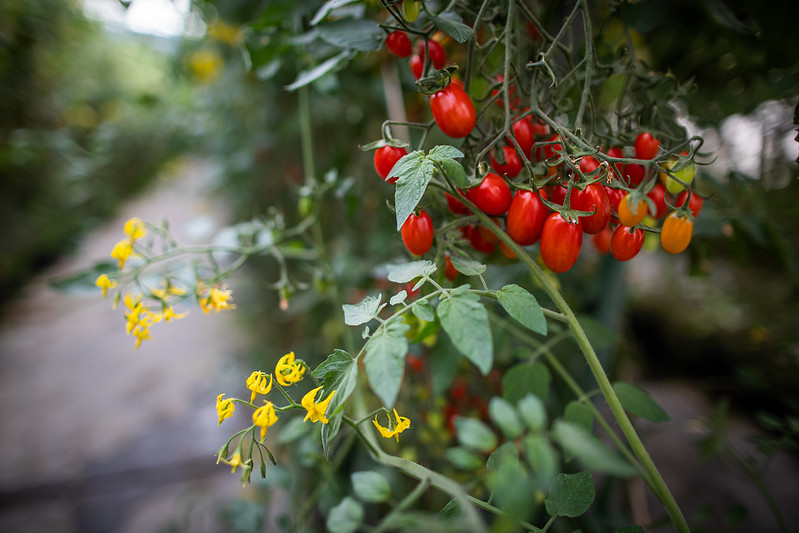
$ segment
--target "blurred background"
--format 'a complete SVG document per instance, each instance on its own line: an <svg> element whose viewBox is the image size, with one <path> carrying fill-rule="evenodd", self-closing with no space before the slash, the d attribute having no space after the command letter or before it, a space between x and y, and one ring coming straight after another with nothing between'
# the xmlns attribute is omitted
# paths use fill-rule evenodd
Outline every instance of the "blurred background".
<svg viewBox="0 0 799 533"><path fill-rule="evenodd" d="M167 222L182 243L221 242L225 226L269 214L297 222L305 175L300 147L300 95L284 90L320 53L292 41L322 5L322 1L4 0L0 4L0 224L5 234L0 251L0 434L0 530L25 532L268 531L299 503L290 498L298 483L313 483L314 475L301 460L271 468L268 479L242 490L238 477L213 463L230 431L216 426L215 395L242 395L244 377L293 349L314 367L336 346L345 326L323 280L299 271L296 283L274 292L277 266L256 258L232 282L237 311L206 317L197 310L135 349L111 303L64 280L106 258L130 216ZM622 5L622 14L633 27L636 51L652 67L698 86L677 104L687 131L704 136L708 165L699 168L698 189L707 199L688 252L674 258L654 249L624 265L597 254L587 242L577 267L559 278L567 300L587 318L608 369L648 390L673 418L668 424L640 425L658 465L694 524L707 529L777 531L773 504L795 528L799 520L791 499L798 492L799 394L799 194L795 113L799 83L796 34L786 21L797 20L795 5L754 10L747 2L652 0ZM359 57L342 70L319 77L306 91L313 120L315 173L332 185L323 208L329 263L344 302L358 301L381 284L375 266L406 255L384 200L392 189L375 175L370 156L357 148L376 139L399 86L409 119L426 117L406 64L383 51ZM443 451L449 437L441 427L439 436L419 431L415 443ZM506 281L521 273L498 260L489 274ZM561 345L554 350L571 368L580 369L572 349ZM498 361L507 363L515 357L498 336ZM430 394L421 378L402 394ZM474 387L477 376L467 368L459 377Z"/></svg>

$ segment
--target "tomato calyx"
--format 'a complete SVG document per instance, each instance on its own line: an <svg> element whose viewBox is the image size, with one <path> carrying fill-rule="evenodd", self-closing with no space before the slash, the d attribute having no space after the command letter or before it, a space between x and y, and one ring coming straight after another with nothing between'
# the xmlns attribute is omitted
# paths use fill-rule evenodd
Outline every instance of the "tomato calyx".
<svg viewBox="0 0 799 533"><path fill-rule="evenodd" d="M451 65L436 71L430 75L419 79L415 83L419 91L425 95L430 96L448 87L452 81L452 76L459 68L455 65Z"/></svg>

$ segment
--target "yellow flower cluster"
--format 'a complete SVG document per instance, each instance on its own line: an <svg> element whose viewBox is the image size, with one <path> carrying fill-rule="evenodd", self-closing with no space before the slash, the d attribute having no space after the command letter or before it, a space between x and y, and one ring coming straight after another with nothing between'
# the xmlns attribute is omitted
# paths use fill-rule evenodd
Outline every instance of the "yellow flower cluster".
<svg viewBox="0 0 799 533"><path fill-rule="evenodd" d="M136 241L143 238L147 235L147 228L141 219L134 217L124 223L123 230L128 237L119 241L113 248L110 254L111 257L118 260L120 270L122 270L126 261L132 257L139 257L134 251L134 246Z"/></svg>
<svg viewBox="0 0 799 533"><path fill-rule="evenodd" d="M189 313L176 313L173 307L162 300L161 305L162 310L158 312L153 311L144 305L141 294L137 293L127 292L123 299L126 309L125 317L126 321L126 333L131 334L136 338L136 348L140 347L142 340L150 340L149 331L150 327L154 324L163 321L168 322L185 317Z"/></svg>
<svg viewBox="0 0 799 533"><path fill-rule="evenodd" d="M212 311L218 313L222 310L231 309L235 309L235 305L231 303L232 299L232 291L223 287L222 289L215 287L208 289L205 285L200 282L197 288L200 299L200 305L206 315Z"/></svg>

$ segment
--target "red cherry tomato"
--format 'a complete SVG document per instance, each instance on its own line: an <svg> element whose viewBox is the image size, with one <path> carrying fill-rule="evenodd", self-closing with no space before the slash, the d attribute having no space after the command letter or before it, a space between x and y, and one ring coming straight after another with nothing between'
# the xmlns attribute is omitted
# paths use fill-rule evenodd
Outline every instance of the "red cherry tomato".
<svg viewBox="0 0 799 533"><path fill-rule="evenodd" d="M596 212L593 215L580 217L584 232L590 234L596 234L602 231L608 224L612 214L612 210L610 200L603 186L596 182L594 182L585 187L585 189L581 191L576 187L571 190L570 207L575 210L592 212L596 208Z"/></svg>
<svg viewBox="0 0 799 533"><path fill-rule="evenodd" d="M643 132L637 136L634 142L634 146L636 158L640 159L649 160L654 159L657 155L660 144L660 141L655 138L648 132Z"/></svg>
<svg viewBox="0 0 799 533"><path fill-rule="evenodd" d="M603 186L609 198L612 207L615 213L618 213L621 200L626 194L624 190ZM616 216L611 217L615 220L617 220Z"/></svg>
<svg viewBox="0 0 799 533"><path fill-rule="evenodd" d="M563 205L567 194L567 188L561 185L553 185L549 190L550 197L550 201L559 205Z"/></svg>
<svg viewBox="0 0 799 533"><path fill-rule="evenodd" d="M512 124L513 133L519 145L529 160L532 156L532 148L535 141L531 121L529 117L525 117L525 118L518 120Z"/></svg>
<svg viewBox="0 0 799 533"><path fill-rule="evenodd" d="M506 175L510 178L516 177L521 171L523 167L514 147L508 146L503 146L503 155L505 160L505 164L500 164L492 151L491 158L492 165L498 174L502 175Z"/></svg>
<svg viewBox="0 0 799 533"><path fill-rule="evenodd" d="M422 77L424 65L424 62L421 56L415 53L411 58L409 64L410 69L413 75L416 79L420 79Z"/></svg>
<svg viewBox="0 0 799 533"><path fill-rule="evenodd" d="M604 255L608 254L610 250L611 238L613 230L612 231L611 226L607 226L604 230L592 236L592 241L594 246L600 254Z"/></svg>
<svg viewBox="0 0 799 533"><path fill-rule="evenodd" d="M432 221L426 211L421 210L419 215L411 214L402 226L401 231L402 239L407 249L414 255L423 255L429 251L433 244L434 230Z"/></svg>
<svg viewBox="0 0 799 533"><path fill-rule="evenodd" d="M510 107L513 108L514 96L516 88L512 83L508 89L510 101ZM495 100L495 104L499 107L504 107L504 102L501 97ZM504 75L497 75L495 79L500 85L504 80ZM493 89L490 96L494 97L496 95L501 93L501 89Z"/></svg>
<svg viewBox="0 0 799 533"><path fill-rule="evenodd" d="M619 158L623 158L624 156L622 149L618 147L613 147L607 151L607 157ZM613 163L617 171L617 174L620 180L621 179L622 173L623 163Z"/></svg>
<svg viewBox="0 0 799 533"><path fill-rule="evenodd" d="M424 363L422 359L410 353L406 354L406 361L410 368L413 373L421 373L424 368Z"/></svg>
<svg viewBox="0 0 799 533"><path fill-rule="evenodd" d="M662 225L660 237L663 250L671 254L676 254L680 253L686 249L692 238L693 223L689 218L681 216L676 211L672 211L666 218Z"/></svg>
<svg viewBox="0 0 799 533"><path fill-rule="evenodd" d="M624 167L623 173L627 179L627 182L630 187L636 187L642 183L644 179L645 173L645 169L642 165L638 164L629 164Z"/></svg>
<svg viewBox="0 0 799 533"><path fill-rule="evenodd" d="M630 194L625 194L619 203L618 214L620 223L625 226L632 227L641 222L646 215L648 210L647 204L644 200L640 200L633 206L629 205Z"/></svg>
<svg viewBox="0 0 799 533"><path fill-rule="evenodd" d="M405 148L398 148L390 146L385 146L375 150L373 161L375 169L379 176L390 183L395 183L399 178L395 177L388 178L390 172L394 166L403 156L407 155L407 152Z"/></svg>
<svg viewBox="0 0 799 533"><path fill-rule="evenodd" d="M476 111L470 98L459 85L452 83L443 89L430 96L430 104L433 116L440 129L449 137L458 138L466 137L473 129L476 123Z"/></svg>
<svg viewBox="0 0 799 533"><path fill-rule="evenodd" d="M599 163L595 157L591 156L586 156L580 159L579 167L582 172L587 175L594 171L599 167Z"/></svg>
<svg viewBox="0 0 799 533"><path fill-rule="evenodd" d="M496 239L492 241L485 239L485 234L487 231L490 236L496 237L490 231L476 227L471 227L471 231L469 233L469 237L470 243L473 248L486 254L491 254L494 250L496 246Z"/></svg>
<svg viewBox="0 0 799 533"><path fill-rule="evenodd" d="M657 183L647 195L652 200L656 207L656 211L652 212L650 207L649 214L656 219L660 219L666 214L667 208L665 201L665 195L666 191L665 186L661 183Z"/></svg>
<svg viewBox="0 0 799 533"><path fill-rule="evenodd" d="M449 254L446 255L445 275L450 281L454 281L457 277L459 273L457 269L454 266L450 258Z"/></svg>
<svg viewBox="0 0 799 533"><path fill-rule="evenodd" d="M701 210L703 206L704 200L700 197L694 193L693 193L689 202L689 208L695 218ZM678 195L675 206L680 207L684 205L687 195L687 191L683 191Z"/></svg>
<svg viewBox="0 0 799 533"><path fill-rule="evenodd" d="M475 204L480 209L487 214L494 216L498 216L507 212L512 199L512 193L507 183L495 173L488 173L479 185L468 190L464 191L467 198Z"/></svg>
<svg viewBox="0 0 799 533"><path fill-rule="evenodd" d="M470 212L468 208L461 202L455 197L450 194L445 192L445 196L447 201L447 204L450 210L453 214L469 214Z"/></svg>
<svg viewBox="0 0 799 533"><path fill-rule="evenodd" d="M395 55L402 58L410 56L412 54L413 50L412 44L410 39L404 31L394 31L387 35L385 43L389 51Z"/></svg>
<svg viewBox="0 0 799 533"><path fill-rule="evenodd" d="M536 151L536 157L538 161L546 160L554 158L562 152L562 145L557 142L553 144L548 144L540 146ZM556 134L545 140L549 142L558 141L560 135Z"/></svg>
<svg viewBox="0 0 799 533"><path fill-rule="evenodd" d="M438 70L443 68L446 63L446 55L444 50L439 43L433 40L427 40L428 52L428 57L432 64L434 69ZM422 58L424 58L425 50L425 41L419 41L417 44L417 54Z"/></svg>
<svg viewBox="0 0 799 533"><path fill-rule="evenodd" d="M645 232L638 228L630 232L632 228L621 225L614 230L610 243L610 250L613 257L620 261L628 261L637 255L643 247Z"/></svg>
<svg viewBox="0 0 799 533"><path fill-rule="evenodd" d="M544 223L549 214L549 210L536 193L526 190L518 190L512 200L508 212L506 222L508 235L517 243L524 246L534 244L539 240ZM546 199L546 193L540 192Z"/></svg>
<svg viewBox="0 0 799 533"><path fill-rule="evenodd" d="M570 269L575 263L580 253L583 237L582 225L579 220L575 223L571 223L564 220L560 213L553 213L548 216L543 227L540 246L540 251L542 259L548 268L554 272L561 273Z"/></svg>

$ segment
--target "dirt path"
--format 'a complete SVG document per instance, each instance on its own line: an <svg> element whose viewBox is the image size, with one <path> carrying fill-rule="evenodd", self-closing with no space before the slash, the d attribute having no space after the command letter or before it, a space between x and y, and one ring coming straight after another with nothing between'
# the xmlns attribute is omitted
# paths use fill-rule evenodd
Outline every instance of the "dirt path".
<svg viewBox="0 0 799 533"><path fill-rule="evenodd" d="M125 206L117 218L87 236L77 251L34 280L0 323L0 405L4 406L0 432L0 531L96 532L161 530L165 517L178 516L183 508L204 499L235 496L241 488L236 476L214 464L214 453L226 437L226 428L218 428L214 403L216 393L239 388L244 371L237 356L245 344L231 314L205 315L194 308L186 319L156 327L138 351L124 331L124 315L96 293L77 296L58 293L48 287L50 278L77 271L104 257L121 237L122 223L132 215L151 220L167 218L179 241L189 243L207 242L231 216L222 204L211 199L213 170L200 162L185 163L176 174L163 176L146 194ZM199 531L207 517L192 516L193 525L186 530Z"/></svg>

